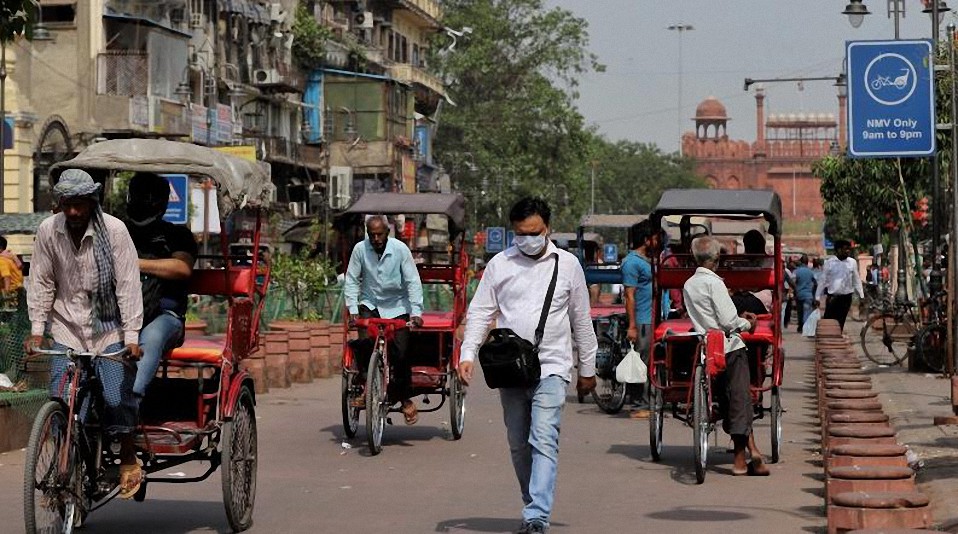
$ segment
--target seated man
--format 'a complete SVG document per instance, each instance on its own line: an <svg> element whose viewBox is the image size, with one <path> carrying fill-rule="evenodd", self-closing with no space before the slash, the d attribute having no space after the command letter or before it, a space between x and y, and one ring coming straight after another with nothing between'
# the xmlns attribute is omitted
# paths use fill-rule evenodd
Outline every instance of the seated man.
<svg viewBox="0 0 958 534"><path fill-rule="evenodd" d="M739 318L723 280L714 271L718 265L720 253L720 243L709 237L699 237L692 242L692 253L699 266L692 277L685 283L683 290L685 306L696 332L704 335L710 330L720 330L726 333L725 345L726 361L725 380L727 400L727 413L723 414L725 420L723 427L732 437L735 450L733 475L768 475L769 471L756 445L752 431L753 413L750 390L750 372L746 346L740 335L741 332L754 330L756 322L755 316L749 312ZM751 451L751 463L749 464L747 454Z"/></svg>
<svg viewBox="0 0 958 534"><path fill-rule="evenodd" d="M354 245L346 273L343 292L346 305L352 317L372 318L405 319L417 326L422 326L423 294L421 280L411 252L402 241L389 237L389 227L384 215L370 217L366 224L367 238ZM395 394L402 402L402 411L406 424L415 424L418 420L418 409L410 398L412 377L411 366L405 355L409 340L409 329L398 329L394 339L396 352L390 356L394 374L392 384ZM365 331L361 331L360 336L365 335Z"/></svg>
<svg viewBox="0 0 958 534"><path fill-rule="evenodd" d="M133 391L141 400L155 375L163 354L182 344L187 303L188 284L197 252L197 246L191 231L186 227L162 220L169 202L170 185L164 177L151 173L136 173L129 182L127 202L128 229L136 248L143 292L144 325L139 337L139 342L143 355L138 364Z"/></svg>
<svg viewBox="0 0 958 534"><path fill-rule="evenodd" d="M739 315L746 312L758 315L763 315L771 312L773 302L771 290L754 291L740 290L732 293L732 300ZM753 229L745 233L743 237L744 254L757 256L766 254L765 245L765 239L761 232ZM755 257L754 267L762 267L764 259Z"/></svg>

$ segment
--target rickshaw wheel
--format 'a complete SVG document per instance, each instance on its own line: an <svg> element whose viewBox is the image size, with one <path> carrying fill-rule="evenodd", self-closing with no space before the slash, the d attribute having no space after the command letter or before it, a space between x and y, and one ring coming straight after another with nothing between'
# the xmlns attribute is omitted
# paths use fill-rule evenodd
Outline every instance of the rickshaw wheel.
<svg viewBox="0 0 958 534"><path fill-rule="evenodd" d="M43 405L35 419L26 450L26 459L24 473L24 509L25 531L29 534L51 530L67 532L72 530L73 505L67 502L68 489L57 490L62 485L57 479L57 462L67 429L66 416L60 403L55 401L50 401ZM38 488L39 485L54 486L54 489L45 491Z"/></svg>
<svg viewBox="0 0 958 534"><path fill-rule="evenodd" d="M464 429L465 405L465 389L457 373L453 370L451 373L449 392L450 402L450 422L453 439L458 440L462 437Z"/></svg>
<svg viewBox="0 0 958 534"><path fill-rule="evenodd" d="M227 518L231 528L235 533L246 530L251 527L255 497L257 466L257 433L253 397L248 388L244 386L237 399L232 420L224 423L222 435L222 491Z"/></svg>
<svg viewBox="0 0 958 534"><path fill-rule="evenodd" d="M694 455L696 482L700 485L705 479L709 444L708 440L710 420L710 408L708 398L708 384L704 366L700 364L696 366L693 383L694 390L693 397L693 413Z"/></svg>
<svg viewBox="0 0 958 534"><path fill-rule="evenodd" d="M361 408L351 406L354 379L359 375L352 373L344 369L342 379L342 415L344 431L347 438L354 438L357 434L359 423L359 416Z"/></svg>
<svg viewBox="0 0 958 534"><path fill-rule="evenodd" d="M608 414L615 414L621 411L625 403L626 391L626 385L618 382L614 378L609 379L597 378L597 387L590 393L598 407Z"/></svg>
<svg viewBox="0 0 958 534"><path fill-rule="evenodd" d="M664 391L651 384L646 384L650 389L650 412L649 424L650 450L653 461L659 461L661 457L663 442L664 418L665 407L664 398ZM668 384L667 377L667 372L661 364L656 374L660 384L664 386Z"/></svg>
<svg viewBox="0 0 958 534"><path fill-rule="evenodd" d="M371 354L366 383L366 400L365 404L366 418L367 441L371 455L378 455L382 449L382 439L387 414L389 407L385 385L385 376L386 368L382 353L377 350Z"/></svg>
<svg viewBox="0 0 958 534"><path fill-rule="evenodd" d="M770 430L771 438L771 463L775 463L779 462L781 454L782 430L782 423L781 418L782 414L781 393L778 386L771 387L771 420L770 422L771 426Z"/></svg>

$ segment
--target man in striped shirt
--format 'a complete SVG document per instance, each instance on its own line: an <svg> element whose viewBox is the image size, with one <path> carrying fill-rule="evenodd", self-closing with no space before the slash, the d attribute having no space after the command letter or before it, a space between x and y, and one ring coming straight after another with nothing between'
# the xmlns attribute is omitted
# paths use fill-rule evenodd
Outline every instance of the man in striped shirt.
<svg viewBox="0 0 958 534"><path fill-rule="evenodd" d="M118 219L102 212L99 203L99 185L84 170L70 169L63 172L54 189L60 212L42 221L37 230L30 272L31 283L27 298L32 335L25 342L27 354L42 346L45 333L52 337L55 350L73 349L83 352L107 353L118 351L126 346L128 363L99 357L94 363L102 388L104 404L103 422L107 432L120 442L121 497L131 498L142 482L142 472L137 462L132 432L137 422L138 403L133 393L135 369L130 363L142 356L138 341L143 311L137 252L124 223ZM51 394L55 397L63 397L63 378L66 368L65 357L55 357L51 363Z"/></svg>

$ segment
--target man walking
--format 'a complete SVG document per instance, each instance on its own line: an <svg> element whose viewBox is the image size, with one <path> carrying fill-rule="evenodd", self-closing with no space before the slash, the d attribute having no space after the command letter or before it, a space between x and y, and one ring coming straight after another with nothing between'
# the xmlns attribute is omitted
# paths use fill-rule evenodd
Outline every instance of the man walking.
<svg viewBox="0 0 958 534"><path fill-rule="evenodd" d="M858 272L858 266L856 260L850 257L851 245L847 240L835 240L835 256L828 259L823 268L821 282L818 286L816 293L816 299L822 304L822 297L826 296L823 319L836 319L843 330L854 292L861 298L865 298L861 279Z"/></svg>
<svg viewBox="0 0 958 534"><path fill-rule="evenodd" d="M652 271L649 255L656 245L657 232L653 235L649 221L645 220L633 225L630 230L631 250L621 264L623 284L625 288L625 307L628 320L627 336L644 361L648 364L651 336L652 308ZM632 398L632 404L639 409L632 413L633 418L645 418L649 416L648 405L645 401L645 388L642 384L628 385Z"/></svg>
<svg viewBox="0 0 958 534"><path fill-rule="evenodd" d="M533 386L526 388L501 388L500 397L510 450L524 505L519 534L547 532L552 511L557 471L561 413L572 374L574 345L579 359L577 390L583 396L595 388L594 364L597 343L590 316L589 296L583 271L576 257L555 247L548 239L551 210L542 199L526 197L512 207L509 215L515 235L514 246L495 256L488 263L468 311L458 373L467 385L473 378L474 360L491 324L495 319L499 328L509 328L524 339L532 341L558 257L557 281L538 354L541 366L541 379Z"/></svg>
<svg viewBox="0 0 958 534"><path fill-rule="evenodd" d="M812 311L815 292L815 274L808 266L808 256L803 254L800 259L798 265L793 272L795 297L799 320L797 331L801 333L804 324L808 316Z"/></svg>

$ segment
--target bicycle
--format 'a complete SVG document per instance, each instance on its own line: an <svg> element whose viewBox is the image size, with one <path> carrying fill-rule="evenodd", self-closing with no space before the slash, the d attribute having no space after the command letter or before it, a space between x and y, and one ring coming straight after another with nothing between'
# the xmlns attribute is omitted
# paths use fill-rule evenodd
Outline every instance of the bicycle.
<svg viewBox="0 0 958 534"><path fill-rule="evenodd" d="M926 317L926 322L915 336L914 344L917 357L930 371L937 373L944 373L947 351L947 294L944 290L930 297L922 306L923 312L923 318ZM923 310L928 310L926 316Z"/></svg>
<svg viewBox="0 0 958 534"><path fill-rule="evenodd" d="M896 365L900 363L907 357L908 351L918 330L916 326L919 322L915 312L916 304L908 301L889 303L881 300L881 306L871 308L878 313L866 321L861 330L860 338L863 351L868 359L879 365L886 366ZM877 333L880 333L880 339L876 341Z"/></svg>
<svg viewBox="0 0 958 534"><path fill-rule="evenodd" d="M42 406L35 419L26 450L24 486L24 515L27 534L39 532L58 532L69 533L82 524L88 514L107 503L119 493L119 468L115 461L116 451L110 447L104 448L104 433L99 425L104 401L97 370L93 363L96 358L105 358L129 365L121 358L128 352L125 348L116 352L99 354L72 350L36 350L34 354L65 357L67 361L63 381L65 387L62 398L50 400ZM88 415L82 419L79 412L86 401Z"/></svg>
<svg viewBox="0 0 958 534"><path fill-rule="evenodd" d="M613 316L594 319L593 323L598 336L598 347L595 366L596 370L597 386L592 392L592 396L598 407L608 414L615 414L622 410L625 403L627 385L619 382L615 379L615 369L625 356L628 341L622 339L627 328L627 321L623 315L613 315Z"/></svg>

